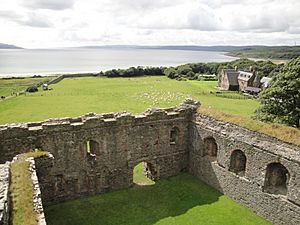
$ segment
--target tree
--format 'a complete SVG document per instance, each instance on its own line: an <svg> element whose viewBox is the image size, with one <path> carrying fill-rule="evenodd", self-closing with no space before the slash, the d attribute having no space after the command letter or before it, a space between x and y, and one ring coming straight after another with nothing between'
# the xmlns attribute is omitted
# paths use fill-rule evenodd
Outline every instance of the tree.
<svg viewBox="0 0 300 225"><path fill-rule="evenodd" d="M187 73L191 71L192 72L193 72L192 68L187 64L183 65L181 65L177 67L177 70L178 74L182 75L183 76L189 74Z"/></svg>
<svg viewBox="0 0 300 225"><path fill-rule="evenodd" d="M169 78L173 79L177 77L178 77L178 75L176 69L172 67L168 67L170 68L166 68L164 71L164 74Z"/></svg>
<svg viewBox="0 0 300 225"><path fill-rule="evenodd" d="M27 88L26 91L27 92L37 92L38 91L38 87L36 86L31 86Z"/></svg>
<svg viewBox="0 0 300 225"><path fill-rule="evenodd" d="M274 76L271 82L270 87L263 91L260 95L260 101L262 105L256 112L257 113L256 118L257 118L263 121L268 121L282 123L287 124L293 126L300 127L300 57L299 57L289 62L281 71Z"/></svg>

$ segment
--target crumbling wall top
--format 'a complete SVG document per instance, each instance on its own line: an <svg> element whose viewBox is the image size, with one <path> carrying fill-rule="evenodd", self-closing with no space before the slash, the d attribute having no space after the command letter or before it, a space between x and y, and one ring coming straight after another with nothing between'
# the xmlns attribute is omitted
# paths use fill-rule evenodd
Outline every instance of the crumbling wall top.
<svg viewBox="0 0 300 225"><path fill-rule="evenodd" d="M10 138L14 137L23 136L29 131L36 132L67 131L71 131L80 127L84 128L88 128L100 126L110 126L124 124L136 124L154 121L172 119L177 118L186 118L190 117L192 113L195 113L197 109L201 104L191 99L186 99L182 104L177 107L167 108L152 108L148 109L143 113L136 115L126 112L108 113L100 114L92 113L88 113L82 116L70 118L71 117L52 119L52 118L47 120L38 122L20 123L0 125L0 135L4 138Z"/></svg>

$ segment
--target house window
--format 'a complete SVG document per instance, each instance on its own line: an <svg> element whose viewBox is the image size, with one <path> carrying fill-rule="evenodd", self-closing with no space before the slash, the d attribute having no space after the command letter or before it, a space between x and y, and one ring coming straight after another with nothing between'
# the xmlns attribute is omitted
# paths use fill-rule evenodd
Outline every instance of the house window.
<svg viewBox="0 0 300 225"><path fill-rule="evenodd" d="M287 193L287 185L289 178L289 173L288 171L282 164L278 163L272 163L267 166L265 180L264 187L264 191L268 193L286 195Z"/></svg>
<svg viewBox="0 0 300 225"><path fill-rule="evenodd" d="M232 152L230 159L230 164L229 171L236 173L238 175L243 176L245 175L246 163L247 160L245 154L240 150L236 150Z"/></svg>

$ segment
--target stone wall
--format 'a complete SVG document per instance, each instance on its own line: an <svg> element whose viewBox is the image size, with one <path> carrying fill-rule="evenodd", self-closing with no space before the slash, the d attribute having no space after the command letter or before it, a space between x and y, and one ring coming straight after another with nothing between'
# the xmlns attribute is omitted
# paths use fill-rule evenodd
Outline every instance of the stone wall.
<svg viewBox="0 0 300 225"><path fill-rule="evenodd" d="M97 115L91 113L82 117L51 120L39 123L31 123L3 126L0 130L0 134L3 138L0 144L1 154L1 160L8 160L15 155L33 149L41 149L50 153L55 157L42 164L37 160L38 175L40 179L44 204L56 202L109 191L129 187L133 184L133 167L142 161L151 164L153 179L173 176L186 169L188 164L188 152L189 122L191 117L198 105L193 102L187 102L176 108L164 109L151 109L140 115L134 116L128 113L103 114ZM45 163L48 170L43 169Z"/></svg>
<svg viewBox="0 0 300 225"><path fill-rule="evenodd" d="M37 225L46 225L46 223L43 206L41 192L38 179L36 170L35 161L33 157L31 157L26 160L27 161L29 162L29 170L31 174L31 178L33 186L33 205L35 213L36 211L37 217Z"/></svg>
<svg viewBox="0 0 300 225"><path fill-rule="evenodd" d="M196 110L199 104L189 100L178 107L167 109L149 109L145 113L135 116L128 113L96 114L90 113L84 116L75 118L51 119L43 122L6 125L0 127L0 161L4 162L11 159L16 155L32 149L40 149L51 153L46 157L35 159L35 164L44 205L129 187L133 184L133 167L141 162L146 162L150 169L150 176L154 180L175 175L182 171L188 171L211 186L254 211L258 214L276 224L300 224L300 151L298 147L261 134L250 131L234 125L222 122L196 114Z"/></svg>
<svg viewBox="0 0 300 225"><path fill-rule="evenodd" d="M190 135L191 146L190 151L189 169L191 173L211 186L252 210L263 217L271 221L275 224L292 224L296 225L300 224L300 148L277 140L242 128L234 125L222 122L203 116L197 115L193 120L191 124ZM280 194L276 193L268 192L266 186L266 176L267 166L273 163L282 165L288 170L287 185L287 193ZM205 154L210 146L205 144L206 140L214 140L217 148L217 153L216 157ZM236 170L231 168L234 166L232 155L235 150L238 150L245 155L245 159L238 161ZM245 162L245 167L243 171L240 166Z"/></svg>
<svg viewBox="0 0 300 225"><path fill-rule="evenodd" d="M10 168L9 170L10 164L11 163L0 164L0 225L8 225L9 223L9 202L10 204L9 192L10 172Z"/></svg>
<svg viewBox="0 0 300 225"><path fill-rule="evenodd" d="M59 83L61 81L66 78L76 78L89 77L93 77L98 76L98 73L76 73L78 74L74 73L76 74L64 74L57 77L48 82L48 85Z"/></svg>

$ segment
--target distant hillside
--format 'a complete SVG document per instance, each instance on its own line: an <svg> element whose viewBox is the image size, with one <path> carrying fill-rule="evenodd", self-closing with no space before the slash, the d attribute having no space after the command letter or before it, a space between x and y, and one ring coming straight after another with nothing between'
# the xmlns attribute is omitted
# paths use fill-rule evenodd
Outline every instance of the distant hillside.
<svg viewBox="0 0 300 225"><path fill-rule="evenodd" d="M280 46L276 47L272 46L273 47L268 47L248 48L240 50L235 50L228 53L225 55L243 58L251 58L272 59L291 59L300 56L300 46Z"/></svg>
<svg viewBox="0 0 300 225"><path fill-rule="evenodd" d="M22 49L22 48L17 46L11 45L0 43L0 49Z"/></svg>
<svg viewBox="0 0 300 225"><path fill-rule="evenodd" d="M108 49L149 49L176 50L197 51L212 51L225 52L229 52L241 50L246 49L254 49L264 47L266 46L225 46L219 45L221 46L207 46L187 45L179 45L155 46L135 45L106 45L102 46L84 46L79 48L87 48Z"/></svg>

